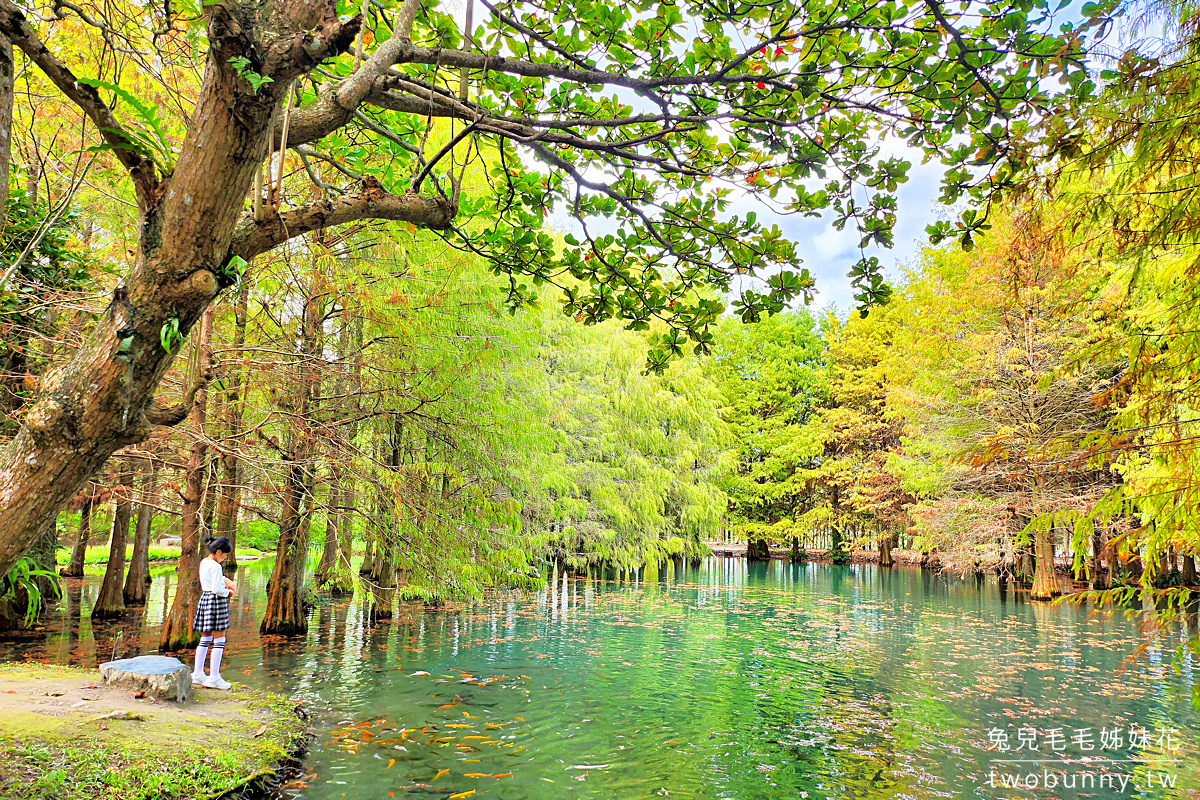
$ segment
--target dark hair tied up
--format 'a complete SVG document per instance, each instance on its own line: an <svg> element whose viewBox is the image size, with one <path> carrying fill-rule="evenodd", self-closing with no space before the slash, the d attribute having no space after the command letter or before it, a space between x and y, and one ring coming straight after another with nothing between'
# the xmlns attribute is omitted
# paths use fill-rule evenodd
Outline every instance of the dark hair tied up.
<svg viewBox="0 0 1200 800"><path fill-rule="evenodd" d="M214 539L207 536L206 541L209 554L220 552L231 553L233 548L231 543L227 537L221 537Z"/></svg>

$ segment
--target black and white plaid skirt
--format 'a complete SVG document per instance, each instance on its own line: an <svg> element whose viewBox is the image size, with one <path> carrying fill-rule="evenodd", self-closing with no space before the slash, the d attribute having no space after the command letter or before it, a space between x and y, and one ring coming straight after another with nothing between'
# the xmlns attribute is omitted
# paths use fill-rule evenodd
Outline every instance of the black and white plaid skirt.
<svg viewBox="0 0 1200 800"><path fill-rule="evenodd" d="M203 592L197 606L193 622L193 631L204 633L229 629L229 608L228 597L220 597L211 592Z"/></svg>

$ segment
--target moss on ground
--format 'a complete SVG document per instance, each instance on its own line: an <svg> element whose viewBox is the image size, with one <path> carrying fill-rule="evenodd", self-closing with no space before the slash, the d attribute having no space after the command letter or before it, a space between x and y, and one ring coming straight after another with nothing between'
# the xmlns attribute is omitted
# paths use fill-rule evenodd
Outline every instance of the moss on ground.
<svg viewBox="0 0 1200 800"><path fill-rule="evenodd" d="M16 800L61 798L65 800L149 800L153 798L215 798L248 787L270 776L306 742L306 727L287 698L238 686L232 692L198 689L196 702L183 706L161 701L136 699L128 687L101 686L98 671L27 664L0 665L0 797ZM144 720L96 719L113 711L139 714Z"/></svg>

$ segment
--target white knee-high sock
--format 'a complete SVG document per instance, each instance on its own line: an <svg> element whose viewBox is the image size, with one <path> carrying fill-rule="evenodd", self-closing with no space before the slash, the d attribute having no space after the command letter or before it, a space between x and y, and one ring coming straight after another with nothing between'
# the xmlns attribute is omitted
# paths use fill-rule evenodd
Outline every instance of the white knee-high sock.
<svg viewBox="0 0 1200 800"><path fill-rule="evenodd" d="M210 634L206 636L202 636L196 651L196 655L195 666L193 674L204 674L204 661L208 655L209 649L213 642L213 638Z"/></svg>
<svg viewBox="0 0 1200 800"><path fill-rule="evenodd" d="M214 639L212 646L210 660L210 677L215 678L220 676L220 665L223 653L223 650L226 639L224 636Z"/></svg>

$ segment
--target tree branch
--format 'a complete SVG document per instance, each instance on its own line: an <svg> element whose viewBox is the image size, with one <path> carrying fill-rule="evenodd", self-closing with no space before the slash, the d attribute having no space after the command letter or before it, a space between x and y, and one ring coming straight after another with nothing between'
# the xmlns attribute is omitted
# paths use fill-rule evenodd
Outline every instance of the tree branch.
<svg viewBox="0 0 1200 800"><path fill-rule="evenodd" d="M181 402L172 406L159 406L155 400L143 413L145 420L152 425L158 426L169 427L179 424L189 415L195 403L195 395L202 388L206 386L211 377L210 371L199 376L185 394Z"/></svg>
<svg viewBox="0 0 1200 800"><path fill-rule="evenodd" d="M305 233L364 219L407 221L424 228L443 230L449 227L457 211L456 207L444 198L426 197L413 194L397 195L386 192L373 177L363 180L359 193L323 199L257 222L250 215L244 216L234 233L229 256L238 256L247 260L272 249L285 241Z"/></svg>

